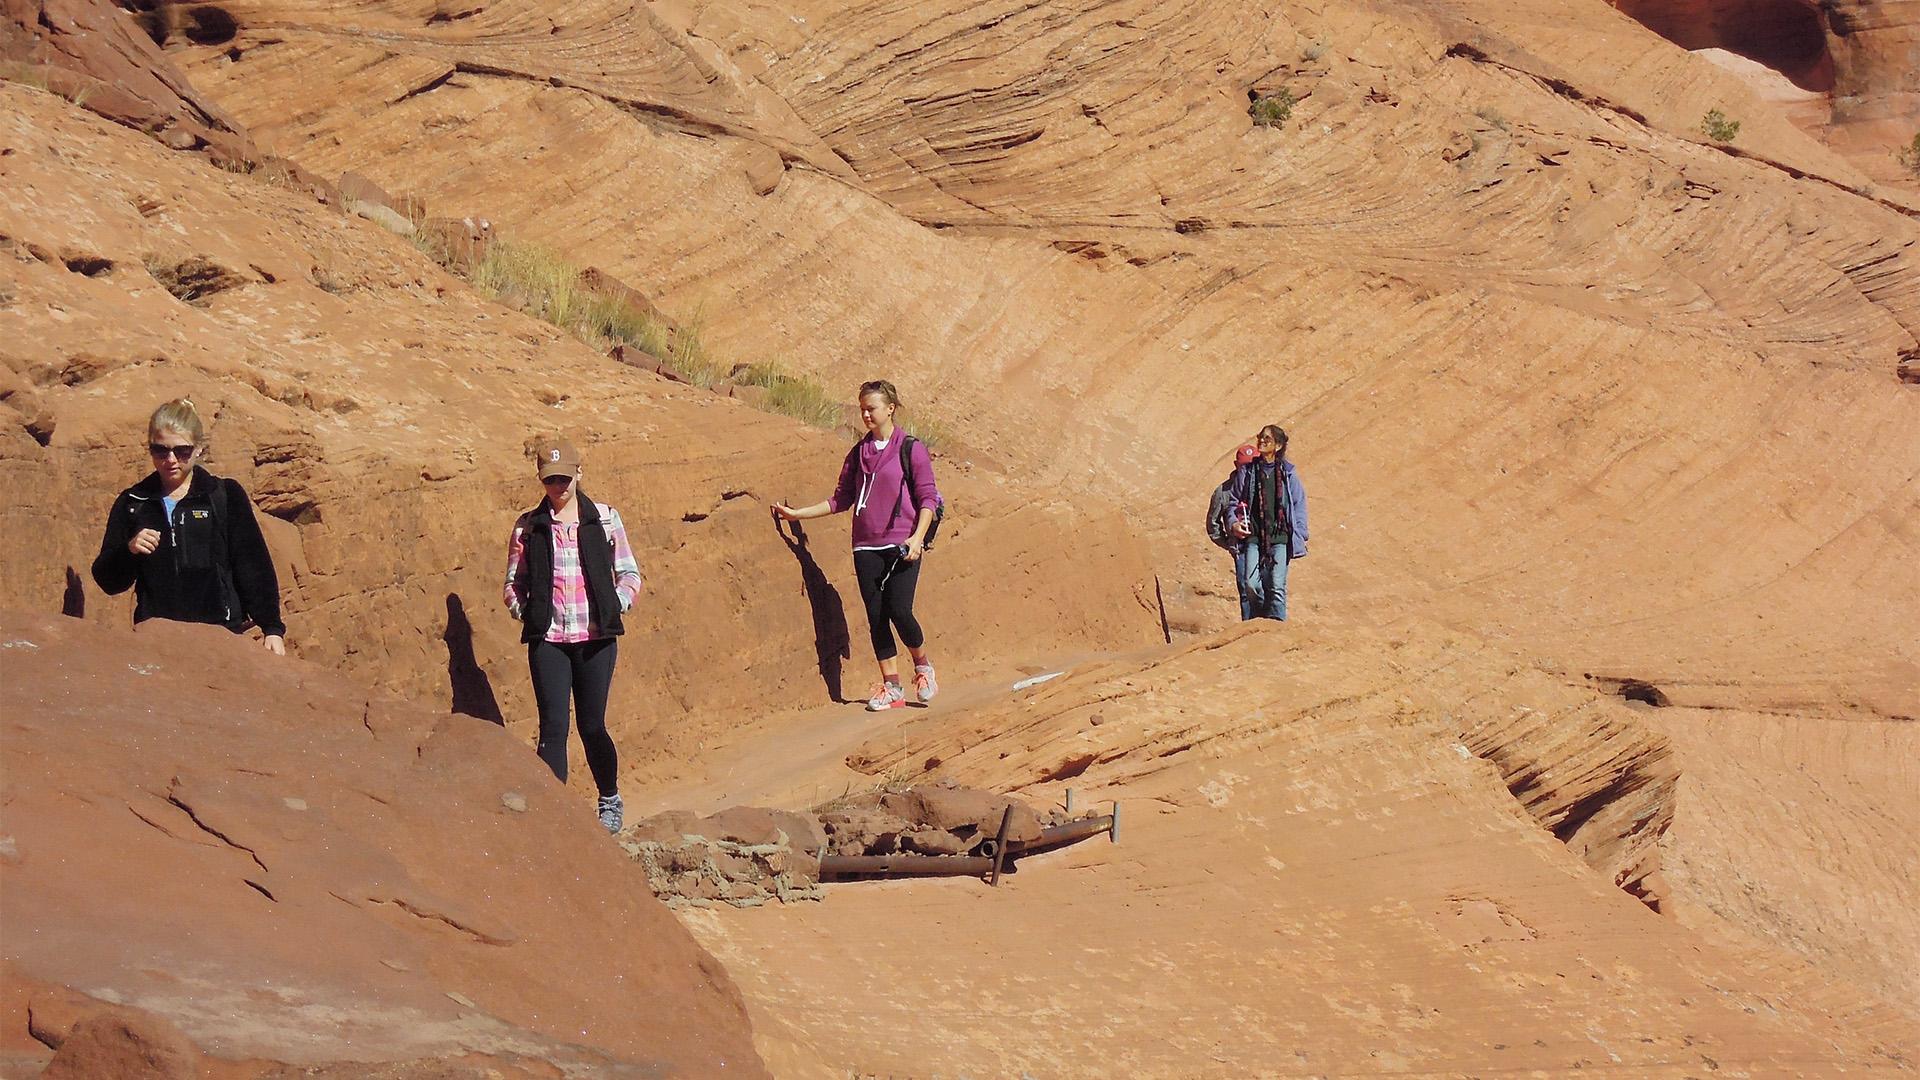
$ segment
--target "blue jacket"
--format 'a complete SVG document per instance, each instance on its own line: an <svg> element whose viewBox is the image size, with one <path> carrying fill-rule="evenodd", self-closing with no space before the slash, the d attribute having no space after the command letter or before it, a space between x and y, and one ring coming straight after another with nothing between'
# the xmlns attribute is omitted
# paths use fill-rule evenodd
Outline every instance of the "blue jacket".
<svg viewBox="0 0 1920 1080"><path fill-rule="evenodd" d="M1280 464L1283 476L1287 515L1291 530L1289 559L1303 558L1307 553L1308 533L1308 517L1305 493L1298 473L1291 461L1283 459ZM1229 491L1233 501L1229 516L1229 525L1246 520L1248 515L1245 508L1252 504L1257 472L1260 462L1237 467L1229 483Z"/></svg>

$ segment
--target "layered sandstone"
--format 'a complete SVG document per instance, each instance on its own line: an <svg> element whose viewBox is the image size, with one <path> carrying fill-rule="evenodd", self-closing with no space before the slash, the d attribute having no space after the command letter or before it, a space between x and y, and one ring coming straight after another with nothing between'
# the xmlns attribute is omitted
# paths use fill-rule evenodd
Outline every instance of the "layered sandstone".
<svg viewBox="0 0 1920 1080"><path fill-rule="evenodd" d="M1432 628L1252 626L1128 660L1095 663L975 709L878 739L855 757L863 769L937 758L943 775L1019 788L1027 798L1120 801L1121 834L1023 861L996 889L976 881L829 886L822 905L686 914L686 922L742 983L763 1055L781 1076L896 1075L929 1067L979 1074L1197 1076L1618 1071L1638 1076L1903 1071L1920 1026L1911 1012L1781 952L1697 935L1588 869L1615 862L1608 841L1645 846L1666 829L1676 798L1667 743L1623 706L1569 689ZM1601 748L1627 754L1644 782L1597 794L1586 786ZM1543 717L1566 735L1549 746L1504 723ZM1578 821L1538 807L1562 799L1589 807ZM1532 815L1509 792L1537 791Z"/></svg>
<svg viewBox="0 0 1920 1080"><path fill-rule="evenodd" d="M1903 1068L1915 1038L1912 975L1885 955L1917 940L1907 727L1920 710L1920 395L1920 235L1913 194L1806 132L1757 85L1600 4L1044 5L386 3L374 7L248 0L219 45L169 38L168 54L265 145L333 176L348 169L603 266L743 359L772 358L836 388L883 373L956 435L939 467L960 512L923 598L949 688L934 710L876 719L824 700L865 653L837 529L782 543L764 524L767 501L819 491L841 452L837 440L615 364L472 295L373 227L164 153L23 89L5 94L0 312L14 431L4 539L26 602L124 618L81 582L99 507L136 472L143 411L183 388L219 405L216 468L240 476L274 517L301 654L392 689L527 728L513 626L489 611L528 436L565 426L589 443L589 489L637 521L654 592L626 646L617 717L635 809L812 804L839 791L931 776L1141 806L1122 845L1036 861L997 894L962 885L835 887L823 906L690 917L745 989L763 1053L779 1073L861 1071L1204 1072L1621 1068L1637 1074ZM1231 631L1232 593L1197 518L1234 445L1265 421L1286 423L1312 499L1315 534L1287 627ZM1896 95L1901 12L1847 6L1879 65L1833 67ZM159 289L185 267L223 287L185 300ZM1278 128L1252 124L1249 96L1294 98ZM1743 121L1730 145L1701 132L1709 108ZM1016 677L1070 673L1016 693Z"/></svg>
<svg viewBox="0 0 1920 1080"><path fill-rule="evenodd" d="M514 1076L561 1068L608 1076L762 1076L735 985L653 897L643 876L541 765L494 725L372 693L310 663L276 658L218 628L156 623L131 633L51 615L7 614L0 625L5 671L1 735L8 767L4 832L8 1052L29 1050L30 1014L38 1019L36 1039L60 1046L108 1002L159 1016L213 1058L269 1066L393 1068L392 1076L454 1076L490 1061Z"/></svg>
<svg viewBox="0 0 1920 1080"><path fill-rule="evenodd" d="M525 454L540 433L566 432L586 450L585 493L623 511L648 585L629 622L613 718L631 773L671 777L701 744L725 738L758 715L863 694L871 676L842 517L795 533L775 530L766 508L777 500L812 501L830 490L846 446L842 438L606 359L554 328L486 302L399 237L257 178L232 176L31 91L2 85L5 192L0 197L0 356L11 423L0 453L17 464L0 521L14 551L7 572L21 603L124 622L130 599L100 597L87 573L112 496L144 473L144 417L161 400L190 395L211 423L211 469L240 480L258 504L281 574L294 651L394 691L531 732L532 709L524 656L501 599L507 537L516 515L540 497ZM942 648L957 676L1024 642L1102 648L1161 639L1160 614L1142 544L1115 510L1041 494L957 457L937 466L947 497L966 510L944 534L926 612L950 628Z"/></svg>
<svg viewBox="0 0 1920 1080"><path fill-rule="evenodd" d="M1666 39L1690 50L1712 50L1733 54L1811 94L1804 107L1791 110L1796 123L1826 141L1863 172L1877 181L1912 188L1920 178L1893 154L1920 132L1920 12L1912 3L1850 0L1817 4L1793 0L1621 0L1615 6Z"/></svg>
<svg viewBox="0 0 1920 1080"><path fill-rule="evenodd" d="M219 44L226 29L217 6L194 8L182 19L179 8L165 7L150 11L143 27L106 0L9 0L0 7L0 61L21 66L46 80L49 85L105 117L154 135L175 150L206 150L211 159L236 168L252 164L257 152L247 132L211 99L199 92L158 47L173 29L181 29L188 40L207 45Z"/></svg>
<svg viewBox="0 0 1920 1080"><path fill-rule="evenodd" d="M1126 504L1181 565L1168 577L1174 618L1214 626L1184 602L1212 578L1190 509L1232 444L1276 417L1294 428L1329 545L1303 603L1425 605L1456 624L1494 632L1563 670L1722 686L1766 705L1861 698L1888 715L1920 659L1903 629L1920 596L1905 519L1916 505L1914 397L1897 373L1920 346L1913 204L1897 193L1860 194L1865 178L1769 109L1735 76L1674 48L1605 5L1263 14L1241 6L997 10L974 19L936 8L809 7L695 21L687 38L725 42L742 78L781 90L798 120L854 166L857 181L794 161L770 191L746 167L767 143L634 118L613 97L469 71L414 93L410 63L451 47L508 53L530 47L509 32L534 7L496 4L468 19L376 34L335 11L262 3L255 64L187 54L192 70L266 138L329 169L357 167L488 210L508 227L586 253L681 315L698 311L735 353L779 356L835 384L881 368L1022 477L1068 483ZM595 63L577 40L641 41L622 11L588 7L541 46L552 65ZM306 64L353 62L362 73L330 106L294 106ZM1253 127L1246 94L1283 87L1300 100L1281 131ZM1734 147L1710 145L1698 123L1715 106L1745 120ZM1866 604L1844 601L1861 578L1878 582Z"/></svg>

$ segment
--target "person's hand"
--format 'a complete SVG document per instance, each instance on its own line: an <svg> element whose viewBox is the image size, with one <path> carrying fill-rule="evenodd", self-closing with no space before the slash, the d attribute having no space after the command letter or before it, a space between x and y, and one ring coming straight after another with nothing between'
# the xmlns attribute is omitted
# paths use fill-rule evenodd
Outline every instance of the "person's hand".
<svg viewBox="0 0 1920 1080"><path fill-rule="evenodd" d="M135 533L128 543L128 550L133 554L142 556L152 554L157 548L160 538L160 533L153 529L142 529Z"/></svg>
<svg viewBox="0 0 1920 1080"><path fill-rule="evenodd" d="M1244 520L1234 522L1231 526L1229 530L1231 534L1237 538L1245 539L1251 535L1251 529L1249 524Z"/></svg>
<svg viewBox="0 0 1920 1080"><path fill-rule="evenodd" d="M265 635L262 643L266 650L278 656L286 656L284 638L280 635Z"/></svg>
<svg viewBox="0 0 1920 1080"><path fill-rule="evenodd" d="M789 521L798 521L798 515L796 511L785 503L776 503L771 508L772 515L779 519Z"/></svg>
<svg viewBox="0 0 1920 1080"><path fill-rule="evenodd" d="M902 557L909 562L917 561L923 553L924 545L922 538L912 535L903 546L905 550Z"/></svg>

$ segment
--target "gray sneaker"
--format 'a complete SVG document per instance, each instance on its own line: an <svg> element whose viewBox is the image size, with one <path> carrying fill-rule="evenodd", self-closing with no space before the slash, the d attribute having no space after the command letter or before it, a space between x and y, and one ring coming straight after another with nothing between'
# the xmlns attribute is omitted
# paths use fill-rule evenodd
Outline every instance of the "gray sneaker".
<svg viewBox="0 0 1920 1080"><path fill-rule="evenodd" d="M898 682L883 681L874 686L866 706L868 712L877 712L906 707L905 692Z"/></svg>
<svg viewBox="0 0 1920 1080"><path fill-rule="evenodd" d="M617 833L622 829L624 821L624 806L622 798L618 793L610 796L603 796L598 799L597 812L600 823L611 833Z"/></svg>

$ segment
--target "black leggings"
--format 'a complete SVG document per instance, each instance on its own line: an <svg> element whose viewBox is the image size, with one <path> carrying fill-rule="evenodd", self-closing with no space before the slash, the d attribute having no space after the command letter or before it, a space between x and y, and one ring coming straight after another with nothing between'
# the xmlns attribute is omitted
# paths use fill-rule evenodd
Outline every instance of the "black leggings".
<svg viewBox="0 0 1920 1080"><path fill-rule="evenodd" d="M869 624L871 641L877 660L886 660L897 656L897 651L891 627L897 627L901 638L910 649L919 650L924 644L924 635L913 613L914 595L921 561L907 561L896 548L878 551L856 550L853 554L856 573Z"/></svg>
<svg viewBox="0 0 1920 1080"><path fill-rule="evenodd" d="M605 715L617 654L617 639L605 638L576 643L558 644L542 640L528 644L528 657L539 716L538 755L564 784L568 770L569 697L574 705L580 737L600 796L610 796L618 793L618 762L616 748L605 726Z"/></svg>

